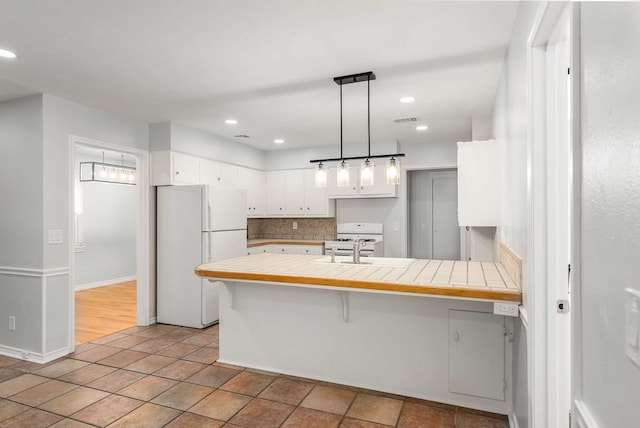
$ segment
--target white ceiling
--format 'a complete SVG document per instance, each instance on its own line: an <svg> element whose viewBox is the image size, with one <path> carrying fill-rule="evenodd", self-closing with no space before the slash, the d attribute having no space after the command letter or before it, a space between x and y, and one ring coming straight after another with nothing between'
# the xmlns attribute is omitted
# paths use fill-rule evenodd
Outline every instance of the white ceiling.
<svg viewBox="0 0 640 428"><path fill-rule="evenodd" d="M372 71L378 76L371 84L371 142L425 142L470 137L472 117L490 115L518 2L444 2L396 0L132 0L0 0L0 47L16 52L18 59L0 61L0 101L42 92L153 122L172 121L200 129L265 150L339 144L339 86L332 81L335 76ZM366 82L344 86L344 144L366 141ZM392 119L416 116L431 129L418 133L414 125L397 125ZM415 103L400 104L400 96L414 95ZM226 118L238 119L238 125L224 125ZM283 145L272 144L276 136L287 140ZM249 134L249 139L234 139L237 134Z"/></svg>

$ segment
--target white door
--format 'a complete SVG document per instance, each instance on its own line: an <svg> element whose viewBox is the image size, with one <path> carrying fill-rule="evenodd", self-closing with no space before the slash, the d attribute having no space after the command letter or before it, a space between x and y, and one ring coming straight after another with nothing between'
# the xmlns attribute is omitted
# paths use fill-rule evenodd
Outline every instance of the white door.
<svg viewBox="0 0 640 428"><path fill-rule="evenodd" d="M458 226L457 211L457 180L455 172L445 172L441 173L433 173L432 182L432 258L440 260L460 260L460 230Z"/></svg>
<svg viewBox="0 0 640 428"><path fill-rule="evenodd" d="M205 191L206 195L204 207L206 211L204 218L203 230L208 231L246 229L247 225L246 220L246 206L247 208L246 190L226 187L206 186Z"/></svg>

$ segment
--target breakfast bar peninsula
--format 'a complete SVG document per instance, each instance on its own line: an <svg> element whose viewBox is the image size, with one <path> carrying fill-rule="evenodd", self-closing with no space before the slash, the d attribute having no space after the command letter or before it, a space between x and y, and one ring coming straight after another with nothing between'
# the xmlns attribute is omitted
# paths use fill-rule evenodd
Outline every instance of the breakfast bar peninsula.
<svg viewBox="0 0 640 428"><path fill-rule="evenodd" d="M385 258L370 257L355 265L350 257L262 253L200 265L195 270L198 275L220 282L220 362L360 387L501 413L507 413L509 403L505 403L505 388L510 388L511 334L511 318L493 314L494 302L502 302L517 307L521 300L521 291L499 263Z"/></svg>

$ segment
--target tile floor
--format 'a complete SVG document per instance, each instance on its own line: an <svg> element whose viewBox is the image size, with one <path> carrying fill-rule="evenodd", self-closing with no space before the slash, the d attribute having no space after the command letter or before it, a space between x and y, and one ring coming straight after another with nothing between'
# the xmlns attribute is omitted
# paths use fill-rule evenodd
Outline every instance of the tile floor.
<svg viewBox="0 0 640 428"><path fill-rule="evenodd" d="M324 428L329 427L354 428L413 427L508 428L506 417L443 404L249 369L218 363L218 326L200 330L164 325L155 325L147 327L136 327L78 346L75 353L44 365L0 356L0 427L164 427Z"/></svg>

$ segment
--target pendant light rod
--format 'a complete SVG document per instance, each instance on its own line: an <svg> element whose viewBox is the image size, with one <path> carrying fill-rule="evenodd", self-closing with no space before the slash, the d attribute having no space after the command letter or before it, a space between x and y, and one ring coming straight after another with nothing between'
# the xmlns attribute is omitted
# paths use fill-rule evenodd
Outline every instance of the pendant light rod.
<svg viewBox="0 0 640 428"><path fill-rule="evenodd" d="M406 155L403 153L396 153L394 154L387 154L363 156L343 157L338 158L320 159L310 160L310 163L331 162L335 161L348 160L355 160L364 159L371 158L369 159L378 158L404 157Z"/></svg>
<svg viewBox="0 0 640 428"><path fill-rule="evenodd" d="M367 79L367 119L368 141L368 152L369 158L371 155L371 149L370 128L370 76L368 76Z"/></svg>
<svg viewBox="0 0 640 428"><path fill-rule="evenodd" d="M340 84L340 158L344 157L343 156L343 97L342 84Z"/></svg>

